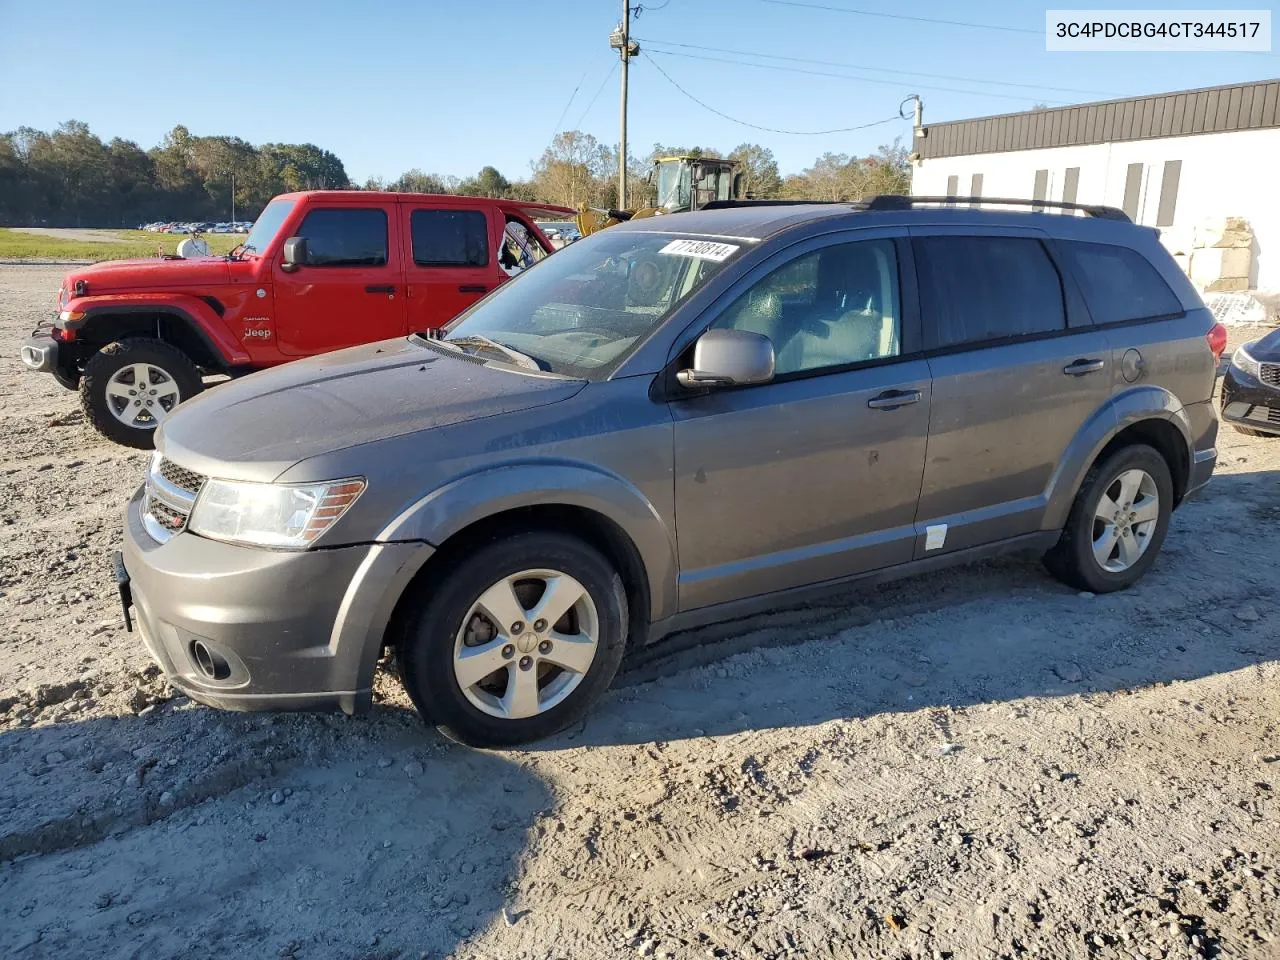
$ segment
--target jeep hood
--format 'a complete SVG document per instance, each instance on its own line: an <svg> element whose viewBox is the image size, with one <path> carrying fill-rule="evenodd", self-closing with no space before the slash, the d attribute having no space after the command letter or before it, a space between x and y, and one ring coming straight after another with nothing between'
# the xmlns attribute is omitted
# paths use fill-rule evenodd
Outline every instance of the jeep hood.
<svg viewBox="0 0 1280 960"><path fill-rule="evenodd" d="M444 347L432 347L408 338L359 346L287 364L214 387L185 404L158 429L157 449L191 470L228 479L271 481L300 460L350 447L460 422L514 412L568 399L580 391L587 381L517 371L506 364L481 363Z"/></svg>
<svg viewBox="0 0 1280 960"><path fill-rule="evenodd" d="M230 262L222 258L194 259L190 260L150 258L145 259L106 261L70 271L65 280L65 289L73 291L77 282L86 283L86 296L125 291L161 292L168 290L193 286L208 286L227 283L230 276Z"/></svg>

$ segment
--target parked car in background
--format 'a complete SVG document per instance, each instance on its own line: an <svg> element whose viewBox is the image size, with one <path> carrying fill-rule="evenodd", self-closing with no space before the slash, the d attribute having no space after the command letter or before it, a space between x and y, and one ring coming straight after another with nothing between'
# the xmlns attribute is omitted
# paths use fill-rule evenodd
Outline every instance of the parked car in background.
<svg viewBox="0 0 1280 960"><path fill-rule="evenodd" d="M21 357L30 369L51 373L68 389L79 389L88 421L103 435L126 445L149 448L155 427L183 401L202 390L204 374L240 375L301 357L389 337L437 329L521 269L520 261L505 262L508 225L519 225L543 257L555 248L534 224L533 216L565 214L566 208L492 199L350 191L322 191L279 196L267 206L242 244L227 257L186 260L174 258L107 262L71 270L58 293L56 319L21 345ZM175 224L169 233L189 233L187 224Z"/></svg>
<svg viewBox="0 0 1280 960"><path fill-rule="evenodd" d="M1262 338L1243 345L1236 350L1224 377L1221 389L1222 417L1240 432L1253 436L1280 436L1280 330L1274 330Z"/></svg>
<svg viewBox="0 0 1280 960"><path fill-rule="evenodd" d="M868 204L739 205L622 223L572 244L464 313L435 338L414 334L303 361L210 391L163 422L145 483L130 501L117 577L150 651L177 688L215 707L370 707L376 663L390 646L415 707L450 736L479 746L509 745L545 736L579 720L610 683L626 651L675 631L752 612L854 580L924 572L1009 551L1031 551L1072 588L1100 593L1128 588L1154 564L1175 508L1210 479L1216 459L1215 371L1226 337L1151 228L1134 225L1116 209L1088 207L1088 218L925 206L897 196ZM401 235L431 262L458 258L437 229L457 214L433 213ZM369 215L364 250L381 260L381 218Z"/></svg>

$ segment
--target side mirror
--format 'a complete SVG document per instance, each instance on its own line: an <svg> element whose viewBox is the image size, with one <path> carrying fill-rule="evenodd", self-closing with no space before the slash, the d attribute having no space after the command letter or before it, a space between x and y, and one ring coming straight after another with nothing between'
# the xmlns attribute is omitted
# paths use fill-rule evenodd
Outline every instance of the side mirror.
<svg viewBox="0 0 1280 960"><path fill-rule="evenodd" d="M286 272L292 272L307 262L307 242L305 238L296 236L288 238L284 241L282 253L282 269Z"/></svg>
<svg viewBox="0 0 1280 960"><path fill-rule="evenodd" d="M770 381L774 377L775 363L774 348L769 338L754 332L730 329L713 329L705 332L695 343L692 368L678 371L677 380L682 385L690 388L758 384Z"/></svg>
<svg viewBox="0 0 1280 960"><path fill-rule="evenodd" d="M732 181L731 194L731 199L742 199L742 194L741 187L744 175L740 172L733 175Z"/></svg>

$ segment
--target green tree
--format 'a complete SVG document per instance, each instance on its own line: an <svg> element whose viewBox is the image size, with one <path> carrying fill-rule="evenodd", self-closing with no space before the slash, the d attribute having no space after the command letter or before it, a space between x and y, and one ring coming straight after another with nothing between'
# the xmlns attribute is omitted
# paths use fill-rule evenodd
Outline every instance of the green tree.
<svg viewBox="0 0 1280 960"><path fill-rule="evenodd" d="M742 179L741 189L745 197L764 198L774 198L780 195L782 187L782 180L777 163L771 150L758 144L742 143L728 154L728 158L739 162Z"/></svg>

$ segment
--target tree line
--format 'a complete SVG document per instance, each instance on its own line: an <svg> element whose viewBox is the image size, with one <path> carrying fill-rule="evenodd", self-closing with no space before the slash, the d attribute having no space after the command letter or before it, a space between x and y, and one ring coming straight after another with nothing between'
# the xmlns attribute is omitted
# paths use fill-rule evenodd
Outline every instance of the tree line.
<svg viewBox="0 0 1280 960"><path fill-rule="evenodd" d="M175 126L157 146L146 151L131 141L115 138L105 143L80 121L67 121L50 133L25 127L0 135L0 224L62 226L129 226L155 220L229 220L233 196L237 219L253 219L275 194L300 190L344 188L502 197L574 206L616 207L617 203L617 149L579 130L561 132L531 165L528 177L511 180L491 165L466 178L411 169L395 180L371 179L360 185L351 182L339 157L313 144L269 143L257 146L235 136L193 136L185 126ZM881 193L907 193L911 182L906 150L897 141L864 158L827 152L802 172L783 176L770 148L746 142L725 153L709 148L656 144L644 159L628 155L628 206L655 203L655 187L646 176L655 157L675 155L726 157L740 161L745 193L752 197L852 200Z"/></svg>

